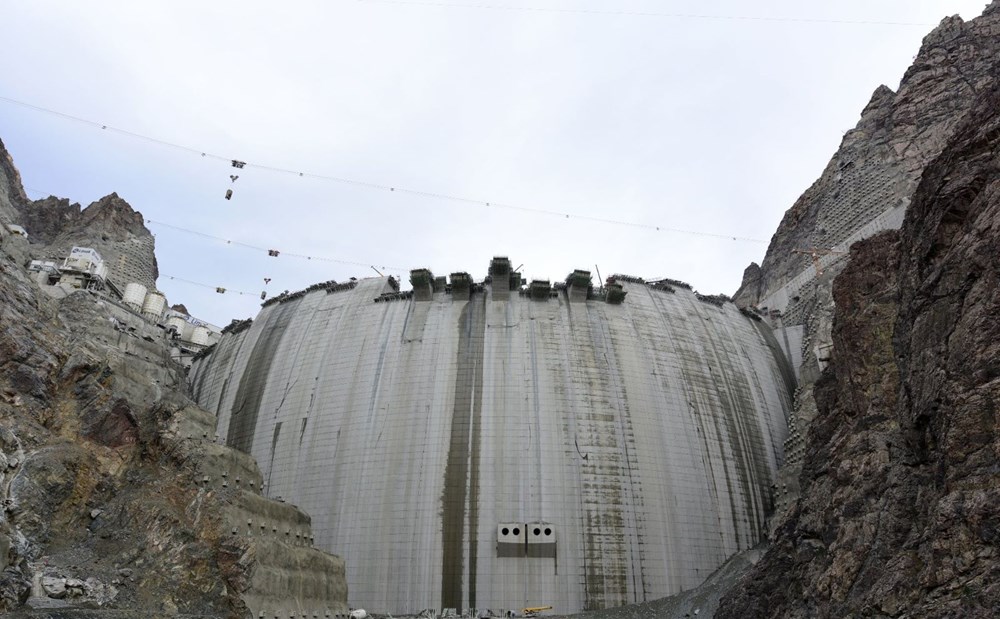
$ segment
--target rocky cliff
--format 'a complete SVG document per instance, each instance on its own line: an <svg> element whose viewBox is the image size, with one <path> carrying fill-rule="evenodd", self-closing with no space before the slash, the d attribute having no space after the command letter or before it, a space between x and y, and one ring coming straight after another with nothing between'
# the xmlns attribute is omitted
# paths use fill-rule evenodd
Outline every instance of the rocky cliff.
<svg viewBox="0 0 1000 619"><path fill-rule="evenodd" d="M994 0L978 18L966 22L957 16L947 18L924 38L920 51L895 92L884 86L878 88L862 113L857 127L848 132L821 176L786 213L760 266L753 264L745 270L742 286L735 296L737 304L758 307L788 339L799 380L785 448L785 463L775 487L776 517L771 520L775 528L798 497L801 467L808 451L806 440L809 424L818 411L813 384L829 361L834 344L831 329L837 309L834 301L833 282L847 262L851 244L886 229L899 229L926 167L937 158L982 94L991 91L1000 71L1000 1Z"/></svg>
<svg viewBox="0 0 1000 619"><path fill-rule="evenodd" d="M979 18L965 22L958 15L946 19L924 39L920 50L895 92L883 85L875 90L856 127L845 134L840 147L819 178L785 214L760 266L750 266L734 299L740 305L766 305L788 311L800 285L806 283L812 267L810 255L795 250L819 250L821 256L838 257L851 242L880 229L897 227L927 164L938 155L979 94L988 90L995 80L1000 62L1000 1L994 0ZM773 294L791 281L794 288L779 300ZM804 273L803 281L794 281L797 276Z"/></svg>
<svg viewBox="0 0 1000 619"><path fill-rule="evenodd" d="M0 141L0 224L18 223L20 207L29 201L21 184L20 176L9 153L7 151L1 139Z"/></svg>
<svg viewBox="0 0 1000 619"><path fill-rule="evenodd" d="M109 268L109 277L121 290L129 283L138 282L150 290L155 289L158 270L155 254L155 239L144 224L143 216L114 192L84 208L68 200L52 197L24 203L19 210L20 223L28 232L33 256L59 258L67 256L73 246L85 246L98 250Z"/></svg>
<svg viewBox="0 0 1000 619"><path fill-rule="evenodd" d="M0 224L19 224L28 231L30 257L60 261L68 255L73 246L83 246L93 248L101 254L108 268L110 280L120 289L133 282L139 283L153 291L158 274L154 238L144 224L144 217L114 192L82 209L80 204L52 196L39 200L29 200L21 184L20 176L11 156L0 140Z"/></svg>
<svg viewBox="0 0 1000 619"><path fill-rule="evenodd" d="M853 247L848 265L832 287L836 303L831 363L815 386L817 413L807 434L807 454L801 476L802 496L778 530L770 550L724 602L717 617L994 617L1000 605L1000 352L1000 99L998 89L979 94L942 153L926 166L901 230L886 232Z"/></svg>
<svg viewBox="0 0 1000 619"><path fill-rule="evenodd" d="M57 302L40 292L23 267L33 249L23 238L0 231L0 589L0 613L10 617L35 616L83 617L98 609L123 618L174 616L235 617L324 615L347 611L343 560L312 548L311 519L296 507L261 497L261 473L250 457L215 443L214 417L193 404L186 395L184 370L170 359L165 332L104 296L80 290ZM144 233L141 217L114 194L83 210L52 201L24 205L13 166L1 170L19 213L43 243L77 243L102 248L101 243L128 243ZM44 213L62 214L56 221L45 220Z"/></svg>

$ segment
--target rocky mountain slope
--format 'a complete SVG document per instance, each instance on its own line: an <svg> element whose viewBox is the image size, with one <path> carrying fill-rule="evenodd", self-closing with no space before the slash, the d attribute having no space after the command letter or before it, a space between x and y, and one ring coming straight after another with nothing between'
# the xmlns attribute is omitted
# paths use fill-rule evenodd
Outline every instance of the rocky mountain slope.
<svg viewBox="0 0 1000 619"><path fill-rule="evenodd" d="M786 213L760 266L753 264L745 271L743 284L734 297L738 304L760 308L788 339L800 360L799 382L785 446L785 463L776 486L776 514L771 527L776 527L799 496L801 467L809 451L806 441L809 426L817 411L813 385L828 362L834 345L831 328L838 309L834 303L833 282L848 261L850 244L886 229L899 229L926 167L937 158L982 95L994 88L1000 73L1000 0L993 0L979 17L966 22L957 16L947 18L924 38L920 51L895 92L884 86L877 88L855 129L849 131L821 176Z"/></svg>
<svg viewBox="0 0 1000 619"><path fill-rule="evenodd" d="M101 254L109 271L108 277L121 289L131 282L139 283L153 291L158 274L154 238L144 224L144 217L114 192L82 209L80 204L52 196L38 200L29 200L21 184L21 179L11 156L0 140L0 224L19 224L28 231L30 257L60 262L75 245L93 248Z"/></svg>
<svg viewBox="0 0 1000 619"><path fill-rule="evenodd" d="M19 208L29 201L21 184L20 176L10 155L7 151L1 139L0 141L0 224L7 224L16 223L20 219Z"/></svg>
<svg viewBox="0 0 1000 619"><path fill-rule="evenodd" d="M895 92L883 85L875 90L856 127L846 133L840 147L819 178L785 214L760 266L753 264L744 272L744 281L733 299L740 305L767 304L766 298L801 272L811 270L811 256L794 250L846 250L841 244L851 240L851 234L880 217L895 219L911 200L924 168L939 154L979 94L988 90L995 80L1000 58L1000 2L993 0L979 18L965 22L958 15L947 18L925 38L917 56ZM892 226L891 222L875 222L874 228Z"/></svg>
<svg viewBox="0 0 1000 619"><path fill-rule="evenodd" d="M801 476L802 496L778 530L770 550L723 602L717 617L995 617L1000 604L1000 262L1000 89L981 93L945 148L925 169L901 230L885 232L853 247L848 265L833 285L836 308L832 362L815 387L818 412L807 433L807 454Z"/></svg>
<svg viewBox="0 0 1000 619"><path fill-rule="evenodd" d="M104 259L109 271L108 276L122 291L128 283L139 283L153 291L158 274L154 237L145 226L142 214L133 210L130 205L113 192L84 208L66 199L51 197L25 203L19 210L19 223L28 230L33 256L57 259L68 255L73 246L83 246L96 249Z"/></svg>
<svg viewBox="0 0 1000 619"><path fill-rule="evenodd" d="M214 442L214 418L187 399L184 370L170 359L164 330L105 297L81 290L57 302L43 294L23 269L31 251L24 238L0 230L0 606L3 616L89 617L95 609L116 611L115 617L203 616L208 617L257 617L259 612L300 616L347 611L344 566L341 559L312 548L311 519L296 507L261 497L261 473L251 458ZM25 203L13 165L4 165L7 208L38 233L39 242L78 239L114 243L145 233L141 216L113 195L82 211L55 204L68 215L58 223L35 221L49 206Z"/></svg>
<svg viewBox="0 0 1000 619"><path fill-rule="evenodd" d="M129 283L138 282L150 290L155 289L155 282L158 276L154 238L145 226L142 214L134 211L128 203L113 192L84 208L68 200L52 197L30 202L20 209L21 222L30 233L29 239L33 246L38 248L37 254L56 257L68 255L73 246L86 246L97 250L105 260L109 268L109 277L121 290Z"/></svg>

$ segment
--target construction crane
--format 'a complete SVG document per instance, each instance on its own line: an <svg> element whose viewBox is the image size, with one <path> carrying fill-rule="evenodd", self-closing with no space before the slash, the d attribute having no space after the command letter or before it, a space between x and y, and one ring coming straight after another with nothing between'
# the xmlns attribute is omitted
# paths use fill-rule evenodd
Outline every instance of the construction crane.
<svg viewBox="0 0 1000 619"><path fill-rule="evenodd" d="M827 255L843 255L849 252L835 250L831 248L813 248L805 249L792 249L793 253L797 253L809 255L812 259L813 264L816 271L817 277L822 275L823 271L820 264L821 257Z"/></svg>
<svg viewBox="0 0 1000 619"><path fill-rule="evenodd" d="M524 617L537 617L542 611L550 610L554 607L550 606L530 607L522 608L521 612Z"/></svg>

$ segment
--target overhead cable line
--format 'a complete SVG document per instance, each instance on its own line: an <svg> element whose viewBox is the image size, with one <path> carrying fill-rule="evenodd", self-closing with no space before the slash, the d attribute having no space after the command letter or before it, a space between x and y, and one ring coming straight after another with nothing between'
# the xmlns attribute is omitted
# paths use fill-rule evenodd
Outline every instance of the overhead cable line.
<svg viewBox="0 0 1000 619"><path fill-rule="evenodd" d="M227 158L200 151L196 149L108 125L55 110L50 109L6 97L0 95L0 100L36 111L50 114L94 127L99 129L116 133L155 144L180 150L210 158L229 161Z"/></svg>
<svg viewBox="0 0 1000 619"><path fill-rule="evenodd" d="M529 12L610 16L650 17L684 20L748 21L763 22L830 24L845 25L868 25L933 28L934 24L890 21L768 16L679 13L658 12L654 11L591 9L547 7L538 7L518 5L474 4L443 2L431 0L357 0L360 4L371 3L442 8L479 9L521 12Z"/></svg>
<svg viewBox="0 0 1000 619"><path fill-rule="evenodd" d="M260 293L253 293L222 286L218 286L195 281L177 276L163 274L159 274L158 278L163 278L209 289L213 289L218 293L223 294L230 293L242 296L258 296ZM25 187L26 190L40 195L54 195L54 194L41 191L27 187ZM201 234L194 231L184 230L196 234Z"/></svg>
<svg viewBox="0 0 1000 619"><path fill-rule="evenodd" d="M375 264L290 252L273 248L268 248L241 241L218 236L160 221L146 218L144 223L167 228L203 238L264 253L271 257L285 256L313 261L319 261L361 267L366 269L375 268ZM409 270L403 267L382 265L377 265L384 271L388 270L399 272ZM26 187L28 191L43 196L56 194Z"/></svg>
<svg viewBox="0 0 1000 619"><path fill-rule="evenodd" d="M209 158L223 161L240 163L242 167L250 167L277 173L334 182L372 189L404 194L483 207L504 209L549 216L643 229L753 243L767 243L766 240L736 235L693 230L593 216L576 214L498 202L476 199L385 184L301 171L275 166L251 163L151 137L90 120L2 96L1 101L72 120L106 131L110 131Z"/></svg>
<svg viewBox="0 0 1000 619"><path fill-rule="evenodd" d="M216 236L147 218L146 223L164 227L224 243L258 251L265 252L272 257L286 256L313 261L321 261L368 268L374 268L373 264L305 254L295 253L260 246ZM403 271L407 269L401 267L378 265L384 270Z"/></svg>
<svg viewBox="0 0 1000 619"><path fill-rule="evenodd" d="M243 296L258 296L260 293L253 293L239 290L227 287L212 285L172 275L160 274L158 278L163 278L205 288L212 289L221 294L229 293L236 294ZM54 195L54 194L37 190L29 187L25 187L26 190L39 195ZM206 236L195 231L187 230L183 231ZM207 237L211 239L216 237Z"/></svg>
<svg viewBox="0 0 1000 619"><path fill-rule="evenodd" d="M232 289L227 287L215 286L175 276L161 274L160 277L175 281L181 282L196 286L213 289L218 293L223 294L229 293L248 296L258 297L260 293L254 293Z"/></svg>

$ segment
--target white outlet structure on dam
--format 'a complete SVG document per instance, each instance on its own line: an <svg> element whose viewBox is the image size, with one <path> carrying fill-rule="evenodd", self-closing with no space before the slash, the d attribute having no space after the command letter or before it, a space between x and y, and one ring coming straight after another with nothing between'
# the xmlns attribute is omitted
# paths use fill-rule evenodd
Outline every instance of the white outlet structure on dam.
<svg viewBox="0 0 1000 619"><path fill-rule="evenodd" d="M447 292L441 278L414 280L414 293L398 293L384 277L317 287L267 303L253 323L230 329L210 353L195 362L189 379L199 405L218 413L218 432L231 445L254 455L263 471L267 494L294 503L311 513L317 546L345 557L351 605L376 612L415 613L425 609L510 609L551 604L560 613L608 607L658 598L698 585L728 557L759 542L785 437L794 378L766 325L742 314L733 304L699 296L686 288L623 282L625 302L607 302L573 285L552 292L543 284L518 293L520 275L498 285L470 286L467 274L455 274Z"/></svg>

